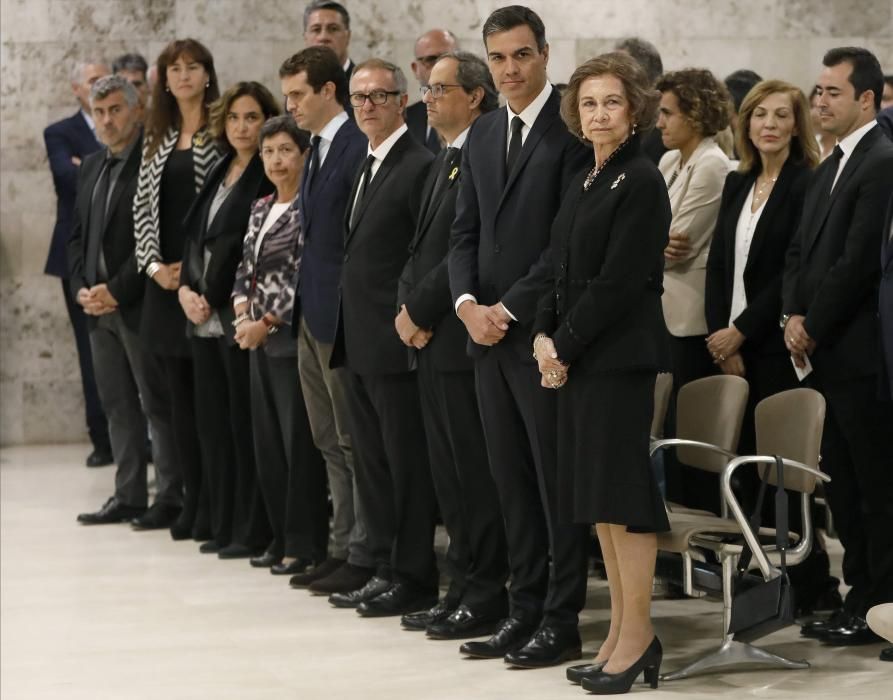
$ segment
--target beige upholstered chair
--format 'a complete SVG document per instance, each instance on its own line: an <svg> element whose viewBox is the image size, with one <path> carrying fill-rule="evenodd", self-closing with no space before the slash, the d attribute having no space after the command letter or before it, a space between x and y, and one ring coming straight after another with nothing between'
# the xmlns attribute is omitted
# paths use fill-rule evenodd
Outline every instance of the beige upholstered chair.
<svg viewBox="0 0 893 700"><path fill-rule="evenodd" d="M654 409L650 434L653 441L663 437L664 424L672 391L673 381L673 374L665 372L657 374L655 386Z"/></svg>

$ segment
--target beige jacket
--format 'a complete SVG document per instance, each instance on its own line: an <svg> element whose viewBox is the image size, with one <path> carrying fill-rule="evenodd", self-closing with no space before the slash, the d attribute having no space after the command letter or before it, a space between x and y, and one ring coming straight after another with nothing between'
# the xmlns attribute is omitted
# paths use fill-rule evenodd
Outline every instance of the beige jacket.
<svg viewBox="0 0 893 700"><path fill-rule="evenodd" d="M705 335L707 331L704 308L706 265L726 177L731 168L731 162L712 137L706 137L700 143L669 189L672 214L671 231L688 233L692 249L683 261L665 261L663 307L667 327L673 336L682 337ZM680 164L680 151L674 150L664 154L659 164L659 168L668 184Z"/></svg>

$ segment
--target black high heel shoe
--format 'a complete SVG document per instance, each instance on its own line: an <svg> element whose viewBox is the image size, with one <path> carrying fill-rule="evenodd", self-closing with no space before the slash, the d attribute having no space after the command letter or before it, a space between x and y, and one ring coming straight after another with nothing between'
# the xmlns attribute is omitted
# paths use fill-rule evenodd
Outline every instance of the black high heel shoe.
<svg viewBox="0 0 893 700"><path fill-rule="evenodd" d="M659 671L662 659L662 645L656 636L639 659L623 672L612 674L604 671L584 677L581 684L584 689L595 694L602 695L627 693L640 673L644 673L644 680L655 690L658 686Z"/></svg>
<svg viewBox="0 0 893 700"><path fill-rule="evenodd" d="M568 667L566 671L566 679L572 683L580 684L585 677L601 672L606 662L595 662Z"/></svg>

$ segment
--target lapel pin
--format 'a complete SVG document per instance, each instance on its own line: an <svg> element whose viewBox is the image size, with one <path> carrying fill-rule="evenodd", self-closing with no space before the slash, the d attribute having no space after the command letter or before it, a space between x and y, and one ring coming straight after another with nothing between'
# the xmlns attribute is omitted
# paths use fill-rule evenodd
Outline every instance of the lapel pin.
<svg viewBox="0 0 893 700"><path fill-rule="evenodd" d="M454 166L450 173L449 177L449 181L453 181L455 179L459 172L459 168Z"/></svg>
<svg viewBox="0 0 893 700"><path fill-rule="evenodd" d="M612 184L610 189L614 189L619 185L621 181L625 179L625 173L621 173L617 178Z"/></svg>

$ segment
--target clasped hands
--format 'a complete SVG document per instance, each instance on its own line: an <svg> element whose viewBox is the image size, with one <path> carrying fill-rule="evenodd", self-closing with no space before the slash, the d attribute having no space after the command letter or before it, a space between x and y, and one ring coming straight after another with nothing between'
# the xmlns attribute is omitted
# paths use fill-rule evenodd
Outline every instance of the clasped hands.
<svg viewBox="0 0 893 700"><path fill-rule="evenodd" d="M82 288L78 291L76 299L78 304L82 306L86 314L93 316L99 316L114 312L118 306L118 302L108 290L107 284L101 283L89 288Z"/></svg>
<svg viewBox="0 0 893 700"><path fill-rule="evenodd" d="M413 322L405 305L401 305L400 311L395 319L395 328L402 342L408 347L413 347L420 350L424 348L433 336L433 331L421 328Z"/></svg>
<svg viewBox="0 0 893 700"><path fill-rule="evenodd" d="M745 367L739 350L746 337L733 325L728 327L715 332L706 338L707 349L716 365L720 367L724 374L745 377Z"/></svg>
<svg viewBox="0 0 893 700"><path fill-rule="evenodd" d="M538 368L541 374L541 386L545 388L558 389L566 384L568 377L568 366L560 361L552 339L542 333L536 337L533 344L534 354L538 364Z"/></svg>
<svg viewBox="0 0 893 700"><path fill-rule="evenodd" d="M469 300L461 303L456 313L465 326L473 342L480 345L489 346L495 345L503 339L508 331L511 318L502 304L498 303L491 306L480 305L473 301Z"/></svg>
<svg viewBox="0 0 893 700"><path fill-rule="evenodd" d="M178 289L180 283L181 261L169 264L158 263L158 269L155 273L152 278L156 283L164 289L171 291Z"/></svg>
<svg viewBox="0 0 893 700"><path fill-rule="evenodd" d="M815 340L810 337L804 326L805 317L802 315L790 315L784 329L784 336L785 344L791 355L793 361L797 368L803 369L806 365L806 356L811 355L815 348L816 344Z"/></svg>
<svg viewBox="0 0 893 700"><path fill-rule="evenodd" d="M211 313L211 309L210 305L205 297L195 292L188 286L179 287L178 294L179 302L185 314L189 321L198 326L206 322L210 317Z"/></svg>

